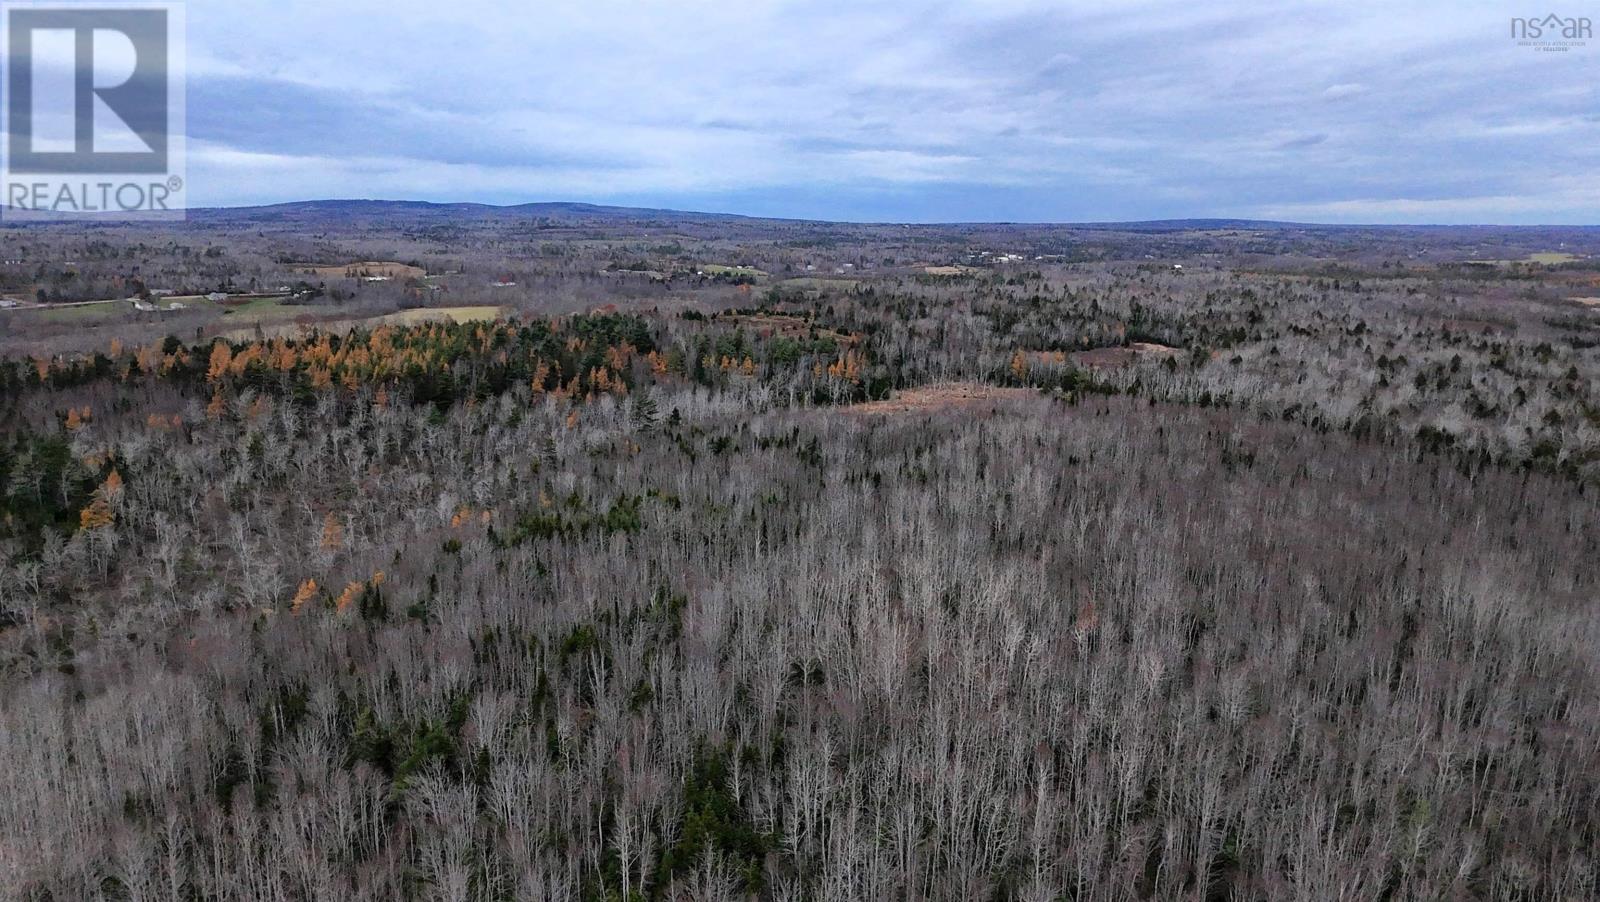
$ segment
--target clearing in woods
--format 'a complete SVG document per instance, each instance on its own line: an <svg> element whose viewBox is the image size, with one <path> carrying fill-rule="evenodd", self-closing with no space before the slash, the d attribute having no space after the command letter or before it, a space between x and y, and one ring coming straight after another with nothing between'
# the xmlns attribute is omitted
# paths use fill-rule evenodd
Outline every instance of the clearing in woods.
<svg viewBox="0 0 1600 902"><path fill-rule="evenodd" d="M1037 390L1028 388L1008 387L966 382L934 384L898 391L889 399L856 404L844 409L852 413L878 414L930 413L942 410L979 408L999 402L1006 402L1039 397Z"/></svg>
<svg viewBox="0 0 1600 902"><path fill-rule="evenodd" d="M1092 368L1113 368L1126 366L1142 359L1162 359L1179 356L1184 352L1180 349L1154 343L1134 342L1125 347L1110 347L1070 353L1065 356L1073 365Z"/></svg>

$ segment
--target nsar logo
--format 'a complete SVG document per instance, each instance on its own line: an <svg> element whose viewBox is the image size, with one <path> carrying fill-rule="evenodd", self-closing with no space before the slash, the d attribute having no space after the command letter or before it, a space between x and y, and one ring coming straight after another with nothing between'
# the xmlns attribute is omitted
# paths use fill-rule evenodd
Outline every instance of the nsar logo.
<svg viewBox="0 0 1600 902"><path fill-rule="evenodd" d="M1592 39L1592 20L1586 17L1564 17L1552 13L1542 18L1511 18L1511 36L1522 46L1532 47L1537 50L1562 52L1585 46L1588 39Z"/></svg>

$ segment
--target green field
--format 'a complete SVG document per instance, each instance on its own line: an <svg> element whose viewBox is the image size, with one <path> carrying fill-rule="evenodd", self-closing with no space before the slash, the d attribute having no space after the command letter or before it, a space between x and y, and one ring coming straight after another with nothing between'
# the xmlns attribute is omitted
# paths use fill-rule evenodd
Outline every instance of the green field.
<svg viewBox="0 0 1600 902"><path fill-rule="evenodd" d="M85 325L96 325L102 323L123 321L134 309L124 301L90 305L22 308L0 311L0 317L14 317L19 322L43 322Z"/></svg>
<svg viewBox="0 0 1600 902"><path fill-rule="evenodd" d="M262 321L294 316L307 311L307 307L284 305L284 296L253 299L242 304L229 306L218 304L198 298L194 302L184 301L194 309L211 309L219 311L231 321L241 318Z"/></svg>
<svg viewBox="0 0 1600 902"><path fill-rule="evenodd" d="M100 303L62 306L18 308L0 311L0 317L15 317L18 323L41 322L78 325L88 327L111 323L134 321L134 317L155 317L155 313L136 311L127 301L117 300ZM221 318L230 323L255 322L270 322L294 317L308 308L283 305L284 297L257 298L235 306L227 306L210 301L201 296L178 296L156 300L157 304L182 303L185 309L181 311L165 311L169 317L197 311Z"/></svg>

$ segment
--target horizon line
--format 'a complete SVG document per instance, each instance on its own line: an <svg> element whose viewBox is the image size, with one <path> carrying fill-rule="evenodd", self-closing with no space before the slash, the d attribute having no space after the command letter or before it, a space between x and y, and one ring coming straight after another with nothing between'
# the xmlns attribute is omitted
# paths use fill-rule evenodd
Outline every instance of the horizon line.
<svg viewBox="0 0 1600 902"><path fill-rule="evenodd" d="M1073 227L1078 226L1138 225L1192 222L1229 222L1298 227L1331 228L1494 228L1517 229L1561 228L1600 228L1600 223L1548 223L1514 224L1489 222L1455 223L1424 222L1382 223L1287 220L1233 216L1176 216L1142 219L1022 220L929 220L825 219L797 216L768 215L740 212L631 205L579 200L549 200L497 203L467 200L441 201L399 198L349 198L327 197L263 203L192 207L188 211L233 211L314 204L364 203L379 204L403 204L438 207L480 207L497 210L512 210L523 207L550 206L590 207L600 209L819 224L935 226L1024 225Z"/></svg>
<svg viewBox="0 0 1600 902"><path fill-rule="evenodd" d="M580 200L548 200L501 203L467 200L443 201L401 198L322 197L282 201L186 207L180 213L230 213L300 206L345 204L400 205L424 207L473 207L507 212L530 207L572 207L645 214L664 214L820 225L931 227L1017 226L1088 227L1162 225L1186 223L1231 223L1294 228L1376 229L1589 229L1600 228L1600 223L1545 223L1515 224L1488 222L1454 223L1427 222L1379 223L1263 219L1235 216L1179 216L1143 219L1027 220L926 220L826 219L807 217L605 203ZM11 220L4 214L13 208L0 202L0 226L136 223L137 217L100 216L18 221ZM181 225L187 220L178 219L160 224Z"/></svg>

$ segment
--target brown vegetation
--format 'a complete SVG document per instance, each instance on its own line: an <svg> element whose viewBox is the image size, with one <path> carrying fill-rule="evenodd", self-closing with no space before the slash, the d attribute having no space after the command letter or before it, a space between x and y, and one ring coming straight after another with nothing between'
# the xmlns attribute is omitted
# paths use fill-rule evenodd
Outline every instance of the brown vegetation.
<svg viewBox="0 0 1600 902"><path fill-rule="evenodd" d="M1038 396L1032 389L1012 388L976 383L941 383L900 390L887 399L856 404L847 408L848 412L862 414L898 414L935 412L952 409L994 408L995 404Z"/></svg>

